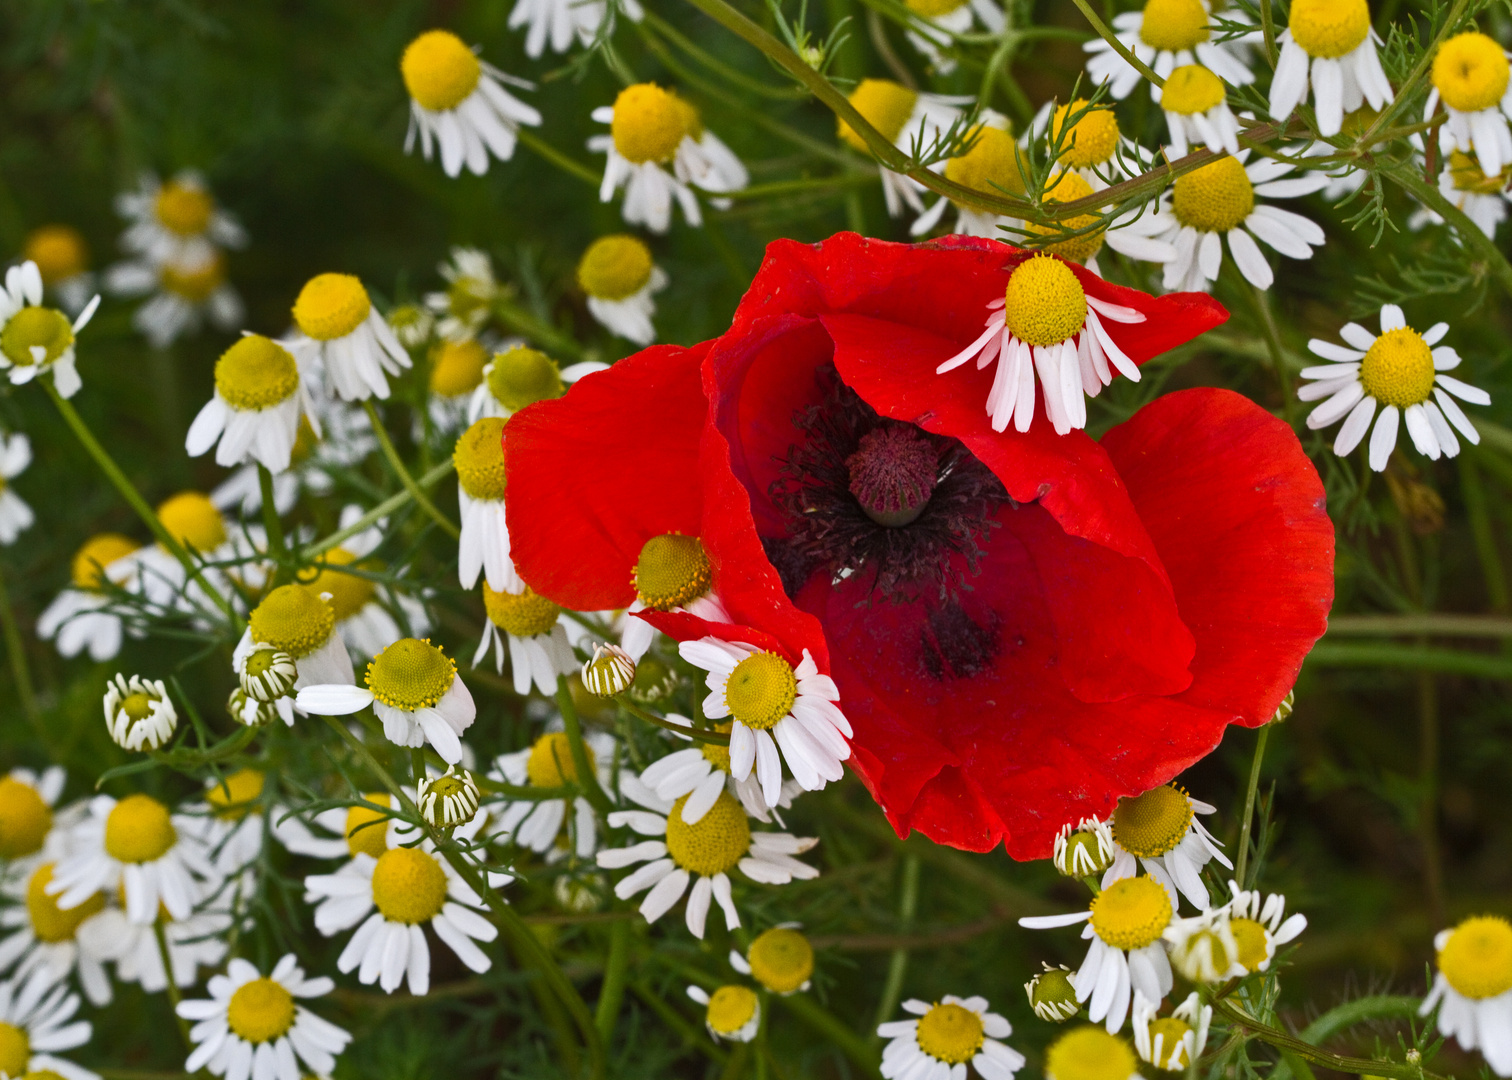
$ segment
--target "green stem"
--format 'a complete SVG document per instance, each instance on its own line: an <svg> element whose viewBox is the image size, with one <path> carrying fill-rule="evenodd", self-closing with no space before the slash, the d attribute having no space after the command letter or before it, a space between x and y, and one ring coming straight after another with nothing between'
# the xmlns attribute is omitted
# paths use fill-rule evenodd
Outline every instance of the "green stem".
<svg viewBox="0 0 1512 1080"><path fill-rule="evenodd" d="M1469 0L1456 0L1434 40L1421 55L1406 79L1398 89L1393 100L1375 119L1358 140L1358 146L1369 147L1378 130L1389 124L1407 103L1408 99L1427 73L1437 53L1439 45L1448 37L1459 23L1468 6Z"/></svg>
<svg viewBox="0 0 1512 1080"><path fill-rule="evenodd" d="M729 746L730 734L690 726L680 725L666 720L637 706L624 695L619 695L614 698L626 711L654 725L679 734L697 741L716 745Z"/></svg>
<svg viewBox="0 0 1512 1080"><path fill-rule="evenodd" d="M3 576L0 573L0 623L3 627L6 648L9 664L23 711L44 746L49 743L35 695L23 637L15 617Z"/></svg>
<svg viewBox="0 0 1512 1080"><path fill-rule="evenodd" d="M454 540L460 540L460 530L438 510L405 466L384 427L371 398L364 401L364 406L385 457L414 501Z"/></svg>
<svg viewBox="0 0 1512 1080"><path fill-rule="evenodd" d="M413 498L412 492L406 489L381 502L350 525L304 548L299 554L300 561L311 561L327 551L337 547L347 539L364 531L380 520L402 507ZM429 487L453 471L454 465L453 460L449 458L417 479L416 484L422 489Z"/></svg>
<svg viewBox="0 0 1512 1080"><path fill-rule="evenodd" d="M1391 636L1512 637L1512 617L1433 613L1416 613L1399 615L1331 615L1327 633L1331 636Z"/></svg>
<svg viewBox="0 0 1512 1080"><path fill-rule="evenodd" d="M1423 671L1418 674L1420 796L1418 825L1424 863L1424 876L1430 916L1434 925L1444 925L1446 917L1443 889L1443 872L1438 827L1440 733L1436 680L1431 672Z"/></svg>
<svg viewBox="0 0 1512 1080"><path fill-rule="evenodd" d="M559 675L555 699L563 719L578 785L595 811L601 815L607 815L613 807L599 783L593 763L589 759L588 751L583 739L580 721L572 699L570 687L566 676Z"/></svg>
<svg viewBox="0 0 1512 1080"><path fill-rule="evenodd" d="M1212 1002L1215 1012L1241 1031L1253 1036L1284 1052L1289 1052L1304 1061L1342 1073L1361 1076L1367 1075L1389 1077L1395 1080L1445 1080L1445 1078L1423 1069L1421 1065L1381 1060L1377 1061L1327 1053L1292 1035L1263 1023L1243 1011L1230 1000L1220 998Z"/></svg>
<svg viewBox="0 0 1512 1080"><path fill-rule="evenodd" d="M1265 55L1270 66L1274 69L1278 60L1278 53L1271 0L1260 0L1260 9Z"/></svg>
<svg viewBox="0 0 1512 1080"><path fill-rule="evenodd" d="M816 1032L834 1044L868 1077L879 1078L880 1056L867 1039L859 1035L814 1000L810 994L797 993L776 999L783 1007Z"/></svg>
<svg viewBox="0 0 1512 1080"><path fill-rule="evenodd" d="M1246 877L1254 813L1263 760L1270 728L1269 723L1259 730L1247 786L1238 848L1235 880L1244 888L1248 888Z"/></svg>
<svg viewBox="0 0 1512 1080"><path fill-rule="evenodd" d="M1485 489L1471 453L1459 456L1460 490L1481 568L1489 607L1495 612L1506 613L1509 607L1507 579L1488 509ZM1508 626L1512 629L1512 620L1505 620Z"/></svg>
<svg viewBox="0 0 1512 1080"><path fill-rule="evenodd" d="M510 303L501 300L495 302L492 309L495 316L510 329L546 348L576 361L590 358L588 351L576 341L546 322Z"/></svg>
<svg viewBox="0 0 1512 1080"><path fill-rule="evenodd" d="M279 559L287 553L282 527L274 501L273 478L271 472L259 461L257 466L262 505L262 515L270 550Z"/></svg>
<svg viewBox="0 0 1512 1080"><path fill-rule="evenodd" d="M902 945L893 950L889 960L888 972L875 1017L875 1025L879 1026L891 1019L900 999L908 960L908 949ZM899 934L906 935L911 930L917 908L920 862L917 854L904 854L902 861L899 903ZM874 1044L880 1040L874 1033L871 1040Z"/></svg>
<svg viewBox="0 0 1512 1080"><path fill-rule="evenodd" d="M1308 1044L1317 1045L1359 1023L1386 1018L1416 1017L1422 999L1415 997L1379 995L1357 999L1337 1006L1321 1016L1301 1032L1299 1037ZM1292 1070L1284 1060L1272 1070L1268 1080L1290 1080Z"/></svg>
<svg viewBox="0 0 1512 1080"><path fill-rule="evenodd" d="M1495 680L1512 680L1512 659L1497 655L1437 648L1387 644L1343 644L1324 641L1315 646L1307 658L1307 664L1332 667L1377 667L1389 670L1433 671L1445 674L1459 674Z"/></svg>
<svg viewBox="0 0 1512 1080"><path fill-rule="evenodd" d="M1454 229L1461 244L1483 261L1485 269L1508 294L1512 296L1512 267L1493 240L1485 235L1465 214L1446 199L1436 186L1425 181L1410 163L1400 163L1380 170L1380 173L1439 215ZM1458 6L1462 6L1465 0L1458 0Z"/></svg>
<svg viewBox="0 0 1512 1080"><path fill-rule="evenodd" d="M545 160L567 173L595 187L599 185L602 176L589 167L569 157L526 128L522 127L516 131L518 140Z"/></svg>
<svg viewBox="0 0 1512 1080"><path fill-rule="evenodd" d="M629 964L631 937L631 928L629 920L613 923L610 933L610 947L595 1013L595 1023L601 1039L606 1045L611 1041L623 1000Z"/></svg>
<svg viewBox="0 0 1512 1080"><path fill-rule="evenodd" d="M1164 80L1131 52L1091 7L1087 0L1072 0L1096 32L1126 62L1138 71L1140 75L1155 86L1163 88Z"/></svg>
<svg viewBox="0 0 1512 1080"><path fill-rule="evenodd" d="M187 1020L178 1014L178 1007L181 1001L181 993L176 981L169 948L162 920L154 921L153 928L161 962L165 973L166 995L178 1029L187 1050L192 1053L195 1048Z"/></svg>
<svg viewBox="0 0 1512 1080"><path fill-rule="evenodd" d="M1283 416L1289 424L1296 425L1296 402L1293 395L1279 330L1270 306L1268 291L1254 286L1253 294L1273 368L1280 390Z"/></svg>

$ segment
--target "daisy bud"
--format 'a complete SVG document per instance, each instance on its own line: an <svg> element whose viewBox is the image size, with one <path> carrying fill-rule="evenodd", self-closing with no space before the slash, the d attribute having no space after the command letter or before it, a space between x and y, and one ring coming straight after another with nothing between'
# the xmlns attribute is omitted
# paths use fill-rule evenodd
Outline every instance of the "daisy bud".
<svg viewBox="0 0 1512 1080"><path fill-rule="evenodd" d="M239 677L240 687L247 697L262 703L269 703L292 693L298 673L294 659L289 653L269 644L256 644L246 658Z"/></svg>
<svg viewBox="0 0 1512 1080"><path fill-rule="evenodd" d="M595 644L593 658L584 665L582 674L583 684L592 693L600 697L612 697L627 690L636 678L636 662L622 649L614 644Z"/></svg>
<svg viewBox="0 0 1512 1080"><path fill-rule="evenodd" d="M1279 723L1284 721L1291 715L1294 708L1295 700L1295 691L1293 690L1288 692L1281 702L1272 718L1271 723Z"/></svg>
<svg viewBox="0 0 1512 1080"><path fill-rule="evenodd" d="M1080 1009L1071 982L1071 972L1063 966L1053 968L1046 963L1043 972L1036 975L1024 986L1032 1009L1039 1018L1048 1022L1061 1023L1077 1015Z"/></svg>
<svg viewBox="0 0 1512 1080"><path fill-rule="evenodd" d="M261 701L247 694L240 686L231 692L227 705L228 714L237 722L248 727L259 727L270 723L279 716L273 704Z"/></svg>
<svg viewBox="0 0 1512 1080"><path fill-rule="evenodd" d="M427 822L438 828L448 828L470 821L477 811L479 804L479 788L469 772L451 767L441 777L421 780L417 794L421 813Z"/></svg>
<svg viewBox="0 0 1512 1080"><path fill-rule="evenodd" d="M1114 855L1113 839L1108 825L1094 817L1085 819L1073 830L1069 824L1063 827L1055 842L1053 860L1056 867L1063 875L1080 878L1101 874L1112 863Z"/></svg>
<svg viewBox="0 0 1512 1080"><path fill-rule="evenodd" d="M128 678L118 673L108 682L103 704L107 728L112 738L119 746L132 751L157 750L172 736L177 727L178 716L161 680L146 680L134 675Z"/></svg>
<svg viewBox="0 0 1512 1080"><path fill-rule="evenodd" d="M1225 910L1217 909L1194 917L1174 920L1162 935L1170 947L1171 966L1194 984L1211 984L1247 974L1245 968L1238 963L1239 949Z"/></svg>

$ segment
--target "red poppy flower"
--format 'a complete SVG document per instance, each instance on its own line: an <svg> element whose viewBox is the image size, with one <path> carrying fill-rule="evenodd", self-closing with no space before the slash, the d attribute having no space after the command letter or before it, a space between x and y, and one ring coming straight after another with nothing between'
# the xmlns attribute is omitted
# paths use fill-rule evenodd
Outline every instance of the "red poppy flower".
<svg viewBox="0 0 1512 1080"><path fill-rule="evenodd" d="M506 428L511 539L521 577L552 599L584 609L623 604L636 592L628 580L646 540L672 531L699 537L728 625L670 609L642 616L683 641L711 636L776 651L796 667L804 651L833 679L852 731L850 762L902 836L916 828L940 843L980 851L1004 842L1014 858L1047 857L1059 827L1166 781L1215 747L1228 723L1260 724L1272 715L1324 625L1332 597L1333 535L1318 478L1289 428L1244 398L1222 390L1194 390L1163 396L1097 442L1078 430L1057 435L1043 408L1026 430L995 431L986 407L997 371L936 371L981 335L988 308L1029 254L996 242L957 238L911 247L840 235L817 246L775 242L726 335L694 350L654 349L581 381L564 399L527 408ZM1227 313L1201 293L1152 298L1069 266L1084 295L1145 317L1107 324L1118 349L1137 364L1221 322Z"/></svg>

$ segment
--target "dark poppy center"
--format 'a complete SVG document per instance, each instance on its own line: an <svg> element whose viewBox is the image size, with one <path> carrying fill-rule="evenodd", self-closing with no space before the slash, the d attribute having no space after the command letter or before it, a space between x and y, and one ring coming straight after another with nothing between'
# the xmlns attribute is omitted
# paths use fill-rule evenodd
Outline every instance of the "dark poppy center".
<svg viewBox="0 0 1512 1080"><path fill-rule="evenodd" d="M876 524L891 528L903 527L916 521L926 508L938 480L938 452L928 439L912 426L900 424L873 429L861 438L858 450L846 460L850 478L849 489L866 515Z"/></svg>

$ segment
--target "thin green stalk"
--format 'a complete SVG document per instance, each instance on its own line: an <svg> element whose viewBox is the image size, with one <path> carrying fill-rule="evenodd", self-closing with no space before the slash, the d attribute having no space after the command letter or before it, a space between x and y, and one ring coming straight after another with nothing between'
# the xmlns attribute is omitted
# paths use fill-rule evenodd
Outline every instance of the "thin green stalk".
<svg viewBox="0 0 1512 1080"><path fill-rule="evenodd" d="M1424 879L1432 925L1444 925L1446 917L1443 883L1443 871L1438 824L1440 737L1436 680L1432 672L1419 672L1418 684L1420 796L1418 825L1424 864Z"/></svg>
<svg viewBox="0 0 1512 1080"><path fill-rule="evenodd" d="M1270 306L1268 291L1254 286L1253 294L1273 368L1280 390L1283 416L1289 424L1296 425L1296 404L1292 390L1279 330Z"/></svg>
<svg viewBox="0 0 1512 1080"><path fill-rule="evenodd" d="M1328 633L1330 637L1343 636L1389 636L1512 637L1512 619L1504 616L1468 615L1424 612L1398 615L1332 615L1329 620Z"/></svg>
<svg viewBox="0 0 1512 1080"><path fill-rule="evenodd" d="M631 939L631 928L629 920L613 923L610 932L610 947L595 1013L595 1022L600 1037L606 1045L611 1041L623 1000L629 966Z"/></svg>
<svg viewBox="0 0 1512 1080"><path fill-rule="evenodd" d="M326 537L303 548L299 554L301 561L313 560L322 554L339 546L346 540L368 529L378 521L405 505L413 496L410 490L406 489L382 501L351 524ZM453 471L454 465L452 459L448 458L417 479L416 484L422 489L429 487Z"/></svg>
<svg viewBox="0 0 1512 1080"><path fill-rule="evenodd" d="M573 339L543 320L506 301L501 300L495 302L492 308L494 315L509 328L545 348L575 361L590 359L589 351Z"/></svg>
<svg viewBox="0 0 1512 1080"><path fill-rule="evenodd" d="M889 961L889 969L875 1016L875 1026L891 1020L900 1000L908 959L908 948L900 946L892 951ZM916 854L904 854L902 861L899 902L899 934L906 935L911 929L917 909L920 861ZM872 1041L875 1045L881 1038L873 1033Z"/></svg>
<svg viewBox="0 0 1512 1080"><path fill-rule="evenodd" d="M1433 671L1444 674L1458 674L1497 680L1512 680L1512 659L1497 655L1439 648L1390 644L1344 644L1325 641L1319 643L1307 657L1306 663L1316 666L1341 667L1372 667L1393 670Z"/></svg>
<svg viewBox="0 0 1512 1080"><path fill-rule="evenodd" d="M1212 1002L1215 1012L1232 1025L1280 1050L1291 1053L1301 1060L1345 1074L1389 1077L1395 1080L1446 1080L1441 1075L1423 1069L1419 1064L1357 1058L1327 1053L1290 1034L1263 1023L1246 1013L1229 999L1219 998Z"/></svg>
<svg viewBox="0 0 1512 1080"><path fill-rule="evenodd" d="M1237 854L1236 879L1242 888L1249 888L1246 876L1254 814L1262 765L1270 728L1269 723L1259 729L1247 787Z"/></svg>
<svg viewBox="0 0 1512 1080"><path fill-rule="evenodd" d="M262 514L270 551L278 560L286 554L286 549L282 526L274 501L273 478L271 472L259 461L257 465L262 506Z"/></svg>
<svg viewBox="0 0 1512 1080"><path fill-rule="evenodd" d="M777 1002L812 1029L835 1045L868 1077L879 1078L880 1056L868 1040L855 1032L806 993L798 993L779 998Z"/></svg>
<svg viewBox="0 0 1512 1080"><path fill-rule="evenodd" d="M23 711L45 747L50 743L44 727L40 710L37 704L23 637L15 617L3 576L0 573L0 622L3 626L6 650L9 664Z"/></svg>
<svg viewBox="0 0 1512 1080"><path fill-rule="evenodd" d="M619 695L614 698L626 711L654 725L679 734L697 741L716 745L729 746L730 734L673 723L637 706L624 695Z"/></svg>
<svg viewBox="0 0 1512 1080"><path fill-rule="evenodd" d="M1337 1006L1319 1017L1300 1033L1299 1037L1308 1044L1317 1045L1357 1024L1378 1019L1415 1017L1421 1004L1420 997L1377 995L1357 999ZM1289 1080L1293 1072L1284 1060L1272 1070L1268 1080Z"/></svg>
<svg viewBox="0 0 1512 1080"><path fill-rule="evenodd" d="M804 96L802 91L787 86L775 87L753 78L729 66L701 48L671 25L651 11L647 11L638 25L648 29L675 46L708 70L722 77L733 85L767 98L790 101Z"/></svg>
<svg viewBox="0 0 1512 1080"><path fill-rule="evenodd" d="M570 175L596 187L600 184L601 176L591 168L569 157L526 128L520 127L516 133L519 141L548 162Z"/></svg>
<svg viewBox="0 0 1512 1080"><path fill-rule="evenodd" d="M1462 454L1459 458L1460 490L1481 567L1488 605L1495 612L1506 613L1509 608L1507 579L1488 509L1485 489L1472 454Z"/></svg>
<svg viewBox="0 0 1512 1080"><path fill-rule="evenodd" d="M1264 50L1267 61L1274 70L1278 60L1278 50L1276 44L1276 35L1271 0L1260 0L1260 9Z"/></svg>
<svg viewBox="0 0 1512 1080"><path fill-rule="evenodd" d="M385 457L415 502L454 540L460 540L460 531L431 501L407 469L387 433L371 399L366 399L364 405Z"/></svg>
<svg viewBox="0 0 1512 1080"><path fill-rule="evenodd" d="M564 722L577 782L585 797L598 814L606 815L612 810L612 804L600 785L583 738L580 722L566 677L559 675L555 698Z"/></svg>
<svg viewBox="0 0 1512 1080"><path fill-rule="evenodd" d="M1165 80L1134 55L1113 32L1091 7L1087 0L1072 0L1098 34L1122 59L1133 67L1154 86L1163 87Z"/></svg>
<svg viewBox="0 0 1512 1080"><path fill-rule="evenodd" d="M153 929L161 961L165 973L166 991L169 1004L182 1039L187 1050L192 1053L195 1048L187 1020L178 1014L178 1007L181 1001L181 994L175 977L169 948L162 920L154 920Z"/></svg>

